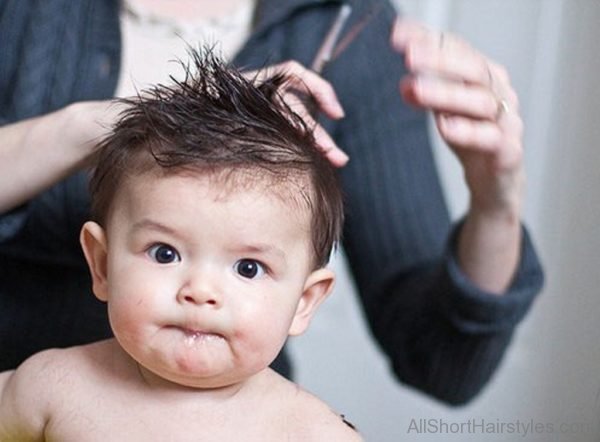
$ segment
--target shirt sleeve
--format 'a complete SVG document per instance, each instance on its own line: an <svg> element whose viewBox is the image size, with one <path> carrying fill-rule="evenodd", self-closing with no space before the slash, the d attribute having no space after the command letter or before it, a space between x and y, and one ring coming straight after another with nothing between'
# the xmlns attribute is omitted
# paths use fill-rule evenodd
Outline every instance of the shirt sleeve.
<svg viewBox="0 0 600 442"><path fill-rule="evenodd" d="M522 226L522 239L519 264L508 290L500 296L482 290L472 283L462 271L457 263L457 238L462 222L456 228L451 237L446 257L443 275L443 285L447 287L440 303L449 321L458 329L462 330L466 333L492 333L513 328L522 320L543 284L543 273L530 236L526 228Z"/></svg>
<svg viewBox="0 0 600 442"><path fill-rule="evenodd" d="M27 205L22 205L7 212L0 214L0 243L4 242L15 236L20 231L24 225L27 217Z"/></svg>
<svg viewBox="0 0 600 442"><path fill-rule="evenodd" d="M27 215L27 203L5 212L0 212L0 244L8 240L16 235L21 230L25 223ZM10 122L8 118L0 115L0 126L4 126Z"/></svg>

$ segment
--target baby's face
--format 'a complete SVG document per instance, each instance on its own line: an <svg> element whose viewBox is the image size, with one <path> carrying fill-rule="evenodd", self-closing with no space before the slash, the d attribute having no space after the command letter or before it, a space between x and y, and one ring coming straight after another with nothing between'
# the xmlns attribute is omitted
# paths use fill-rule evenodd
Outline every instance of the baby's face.
<svg viewBox="0 0 600 442"><path fill-rule="evenodd" d="M310 222L308 208L300 209L298 204L286 202L264 186L223 192L213 188L219 183L202 176L178 175L163 177L148 175L127 181L114 203L107 229L107 298L111 324L116 337L124 349L145 368L167 380L190 386L207 388L231 384L263 369L276 357L290 331L307 279L311 272Z"/></svg>

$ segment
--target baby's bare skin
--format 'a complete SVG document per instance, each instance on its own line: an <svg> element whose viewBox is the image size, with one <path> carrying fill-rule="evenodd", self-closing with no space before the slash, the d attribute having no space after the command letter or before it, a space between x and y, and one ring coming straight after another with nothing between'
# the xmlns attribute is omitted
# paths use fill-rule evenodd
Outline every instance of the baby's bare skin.
<svg viewBox="0 0 600 442"><path fill-rule="evenodd" d="M189 388L166 382L149 384L133 361L113 339L93 344L62 350L51 350L37 354L25 363L16 371L3 373L0 377L2 400L0 407L0 440L5 441L126 441L130 442L155 440L166 441L295 441L361 441L357 433L342 422L341 418L318 399L269 369L264 370L240 384L209 390Z"/></svg>

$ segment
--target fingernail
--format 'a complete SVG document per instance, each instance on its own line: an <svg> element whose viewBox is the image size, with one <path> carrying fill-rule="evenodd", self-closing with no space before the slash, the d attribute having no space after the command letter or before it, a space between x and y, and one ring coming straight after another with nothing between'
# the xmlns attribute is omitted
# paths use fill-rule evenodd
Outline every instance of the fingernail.
<svg viewBox="0 0 600 442"><path fill-rule="evenodd" d="M390 40L393 47L398 50L403 50L406 43L406 37L403 26L402 21L396 20L393 27Z"/></svg>
<svg viewBox="0 0 600 442"><path fill-rule="evenodd" d="M346 153L339 149L337 149L334 153L335 158L332 158L334 166L341 167L345 166L349 161L349 157Z"/></svg>
<svg viewBox="0 0 600 442"><path fill-rule="evenodd" d="M345 112L340 102L339 102L336 97L335 99L328 100L326 104L327 108L327 113L330 118L338 119L343 117L345 116Z"/></svg>

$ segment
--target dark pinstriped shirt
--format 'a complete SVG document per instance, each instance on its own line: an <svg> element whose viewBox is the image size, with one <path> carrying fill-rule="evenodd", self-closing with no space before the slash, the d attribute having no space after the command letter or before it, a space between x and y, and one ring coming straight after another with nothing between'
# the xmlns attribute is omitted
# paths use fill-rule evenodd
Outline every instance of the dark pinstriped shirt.
<svg viewBox="0 0 600 442"><path fill-rule="evenodd" d="M369 326L399 380L451 404L465 403L481 390L501 361L516 328L542 286L542 271L528 235L524 229L520 266L506 295L493 296L472 285L458 268L454 255L456 235L461 224L451 226L429 145L425 115L406 106L397 92L397 83L405 71L401 57L389 49L389 34L394 16L394 9L386 1L381 12L340 57L329 65L323 75L333 83L347 116L339 122L322 122L352 159L340 172L346 196L346 218L344 246ZM80 173L63 181L24 205L0 217L0 370L13 367L30 354L46 347L73 345L110 336L104 307L90 293L90 282L77 239L80 225L87 218L88 204L85 175ZM77 100L112 98L119 70L120 44L118 0L4 0L0 4L0 122L5 123L48 112ZM339 6L338 0L263 0L256 9L253 34L235 59L237 66L252 68L292 58L309 65ZM355 21L365 12L369 2L353 1ZM289 372L284 361L279 370Z"/></svg>

